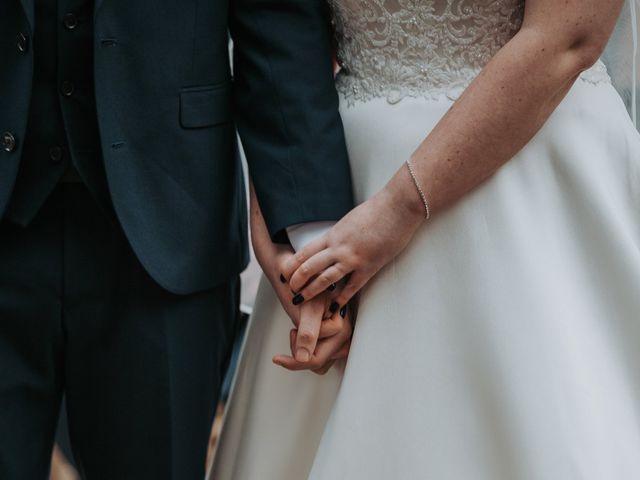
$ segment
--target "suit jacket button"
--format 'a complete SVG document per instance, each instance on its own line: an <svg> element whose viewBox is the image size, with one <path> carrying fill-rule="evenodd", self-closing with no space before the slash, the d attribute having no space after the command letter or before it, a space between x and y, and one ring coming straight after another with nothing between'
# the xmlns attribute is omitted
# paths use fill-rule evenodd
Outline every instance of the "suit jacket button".
<svg viewBox="0 0 640 480"><path fill-rule="evenodd" d="M28 43L28 38L24 33L20 32L17 36L17 45L18 51L22 53L26 53L28 51L29 41Z"/></svg>
<svg viewBox="0 0 640 480"><path fill-rule="evenodd" d="M76 16L72 13L68 13L64 15L63 19L63 23L64 27L68 30L72 30L76 28L78 24L78 20Z"/></svg>
<svg viewBox="0 0 640 480"><path fill-rule="evenodd" d="M15 136L10 132L4 132L2 135L2 148L7 152L11 152L15 150L16 148L17 142Z"/></svg>

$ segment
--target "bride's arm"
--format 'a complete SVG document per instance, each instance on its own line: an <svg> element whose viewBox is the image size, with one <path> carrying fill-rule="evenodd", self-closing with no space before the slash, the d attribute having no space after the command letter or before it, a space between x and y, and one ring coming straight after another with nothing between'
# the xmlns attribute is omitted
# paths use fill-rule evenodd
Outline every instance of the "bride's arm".
<svg viewBox="0 0 640 480"><path fill-rule="evenodd" d="M602 53L622 8L623 0L527 0L522 28L491 60L410 158L418 182L426 194L432 214L457 201L464 195L493 174L531 140L568 92L580 73L592 66ZM350 213L329 234L308 246L290 259L283 273L290 281L291 290L298 291L317 275L323 272L301 291L305 298L311 298L326 285L351 273L349 284L335 300L342 305L378 271L404 248L420 225L425 213L425 207L407 167L403 166L380 192Z"/></svg>
<svg viewBox="0 0 640 480"><path fill-rule="evenodd" d="M413 155L412 160L419 182L428 190L431 210L436 211L452 203L491 175L525 146L543 125L568 92L580 73L592 66L602 54L620 13L623 0L527 0L524 20L521 30L491 61L448 112ZM415 201L415 197L403 197L403 203L418 213L425 213L421 200ZM405 176L390 181L390 189L406 188Z"/></svg>

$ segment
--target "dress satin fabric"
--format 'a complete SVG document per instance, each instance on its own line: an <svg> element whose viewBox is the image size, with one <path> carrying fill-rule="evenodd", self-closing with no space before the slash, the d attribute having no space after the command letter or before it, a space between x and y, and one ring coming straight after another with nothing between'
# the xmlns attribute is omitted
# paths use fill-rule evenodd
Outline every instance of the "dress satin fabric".
<svg viewBox="0 0 640 480"><path fill-rule="evenodd" d="M405 250L363 289L352 347L343 377L337 368L326 377L287 372L271 364L273 354L288 352L289 321L266 281L261 286L211 477L216 480L369 480L462 479L485 480L591 480L640 478L640 139L616 90L607 81L593 82L581 77L535 137L495 175L450 208L427 221ZM394 105L384 98L349 101L342 94L341 107L357 203L379 191L448 110L453 102L447 98L405 98Z"/></svg>

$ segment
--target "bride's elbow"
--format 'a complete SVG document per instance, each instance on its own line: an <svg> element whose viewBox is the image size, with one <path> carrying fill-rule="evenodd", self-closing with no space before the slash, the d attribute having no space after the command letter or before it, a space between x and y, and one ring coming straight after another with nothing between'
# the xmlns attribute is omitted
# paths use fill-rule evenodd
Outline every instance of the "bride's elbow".
<svg viewBox="0 0 640 480"><path fill-rule="evenodd" d="M574 65L577 71L581 72L590 68L600 59L606 47L608 39L607 35L600 35L595 32L577 36L569 44L566 50L566 54Z"/></svg>
<svg viewBox="0 0 640 480"><path fill-rule="evenodd" d="M573 32L553 32L546 28L531 27L522 29L518 35L522 40L524 47L530 55L561 78L568 78L578 75L593 66L601 56L607 44L607 36L598 34L594 32L585 33Z"/></svg>

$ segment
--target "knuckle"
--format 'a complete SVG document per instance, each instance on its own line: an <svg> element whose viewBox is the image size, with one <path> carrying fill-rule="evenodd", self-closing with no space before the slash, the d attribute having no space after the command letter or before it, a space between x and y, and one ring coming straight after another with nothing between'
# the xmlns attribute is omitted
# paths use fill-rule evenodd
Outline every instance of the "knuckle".
<svg viewBox="0 0 640 480"><path fill-rule="evenodd" d="M337 282L342 281L347 274L346 270L343 266L342 261L338 260L337 259L337 263L334 263L330 268L331 275L332 277L334 282Z"/></svg>
<svg viewBox="0 0 640 480"><path fill-rule="evenodd" d="M288 259L280 258L278 260L277 258L275 264L277 269L281 271L287 271L290 265Z"/></svg>
<svg viewBox="0 0 640 480"><path fill-rule="evenodd" d="M347 284L345 288L345 291L351 292L356 290L357 287L355 283L353 282L351 282Z"/></svg>
<svg viewBox="0 0 640 480"><path fill-rule="evenodd" d="M298 263L301 263L305 261L305 256L303 252L301 251L295 253L294 258Z"/></svg>
<svg viewBox="0 0 640 480"><path fill-rule="evenodd" d="M312 332L307 330L302 330L300 331L299 331L297 336L298 342L299 342L306 344L313 342L314 336Z"/></svg>
<svg viewBox="0 0 640 480"><path fill-rule="evenodd" d="M350 297L348 292L346 289L346 283L345 283L339 293L334 300L341 306L347 305L346 304Z"/></svg>
<svg viewBox="0 0 640 480"><path fill-rule="evenodd" d="M359 258L360 257L358 249L354 247L349 245L345 245L342 250L342 255L347 258L351 261L353 261Z"/></svg>
<svg viewBox="0 0 640 480"><path fill-rule="evenodd" d="M298 275L305 277L309 275L309 273L310 269L308 265L304 264L299 267L296 277Z"/></svg>

